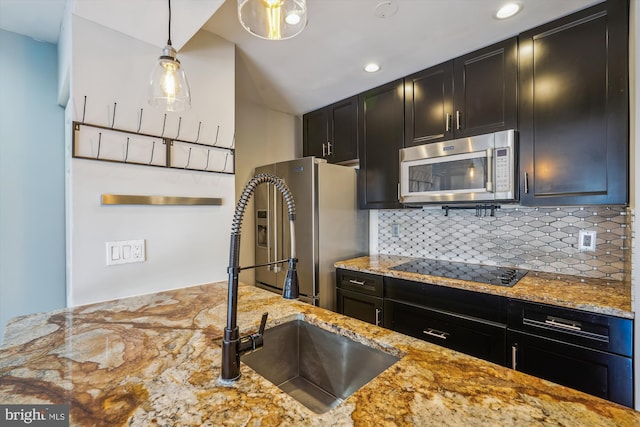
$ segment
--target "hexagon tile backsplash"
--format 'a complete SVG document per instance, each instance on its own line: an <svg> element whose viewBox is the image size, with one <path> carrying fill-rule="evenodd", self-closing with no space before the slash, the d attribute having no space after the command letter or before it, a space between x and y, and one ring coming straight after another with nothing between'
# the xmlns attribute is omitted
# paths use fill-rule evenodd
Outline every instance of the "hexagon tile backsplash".
<svg viewBox="0 0 640 427"><path fill-rule="evenodd" d="M380 210L378 216L378 250L380 254L399 255L491 265L509 266L531 270L624 281L629 253L631 216L626 207L583 207L537 208L503 206L495 212L495 216L476 216L475 210L452 210L446 217L443 209L432 207L422 209ZM596 250L592 252L579 251L578 246L579 230L596 230Z"/></svg>

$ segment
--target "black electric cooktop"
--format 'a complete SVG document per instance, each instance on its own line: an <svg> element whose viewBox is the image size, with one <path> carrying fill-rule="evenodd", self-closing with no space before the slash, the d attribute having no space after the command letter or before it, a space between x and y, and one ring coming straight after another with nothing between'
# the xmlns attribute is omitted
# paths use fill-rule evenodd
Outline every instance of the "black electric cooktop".
<svg viewBox="0 0 640 427"><path fill-rule="evenodd" d="M487 284L510 287L514 286L528 271L507 267L503 267L474 264L427 259L417 259L391 268L389 269L394 270L442 277L471 281Z"/></svg>

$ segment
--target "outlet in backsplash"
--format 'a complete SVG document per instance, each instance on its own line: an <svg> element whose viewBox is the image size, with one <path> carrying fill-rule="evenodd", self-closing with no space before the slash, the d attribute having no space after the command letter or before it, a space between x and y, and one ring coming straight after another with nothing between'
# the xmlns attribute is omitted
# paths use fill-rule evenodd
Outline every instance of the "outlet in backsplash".
<svg viewBox="0 0 640 427"><path fill-rule="evenodd" d="M509 266L531 270L615 280L625 280L629 253L631 216L626 207L585 207L533 208L504 206L495 212L495 216L476 216L475 210L454 210L444 217L444 211L439 208L384 210L378 211L378 253L383 254L409 256L492 265ZM579 234L581 230L596 231L595 252L586 252L579 249ZM402 229L402 233L395 233L396 229Z"/></svg>

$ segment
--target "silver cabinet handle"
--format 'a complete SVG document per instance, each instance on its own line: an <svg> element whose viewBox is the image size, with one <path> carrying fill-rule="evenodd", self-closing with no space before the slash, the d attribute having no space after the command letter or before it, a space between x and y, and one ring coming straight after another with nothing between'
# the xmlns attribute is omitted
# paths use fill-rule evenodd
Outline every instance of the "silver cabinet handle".
<svg viewBox="0 0 640 427"><path fill-rule="evenodd" d="M511 365L512 369L517 370L517 345L512 345L511 350Z"/></svg>
<svg viewBox="0 0 640 427"><path fill-rule="evenodd" d="M459 110L457 110L456 113L456 130L460 130L461 128L461 114Z"/></svg>
<svg viewBox="0 0 640 427"><path fill-rule="evenodd" d="M546 324L554 326L560 328L562 328L574 331L580 331L582 330L581 326L577 323L572 322L568 321L562 321L562 319L552 318L548 318L543 322Z"/></svg>
<svg viewBox="0 0 640 427"><path fill-rule="evenodd" d="M445 132L450 132L451 130L451 118L452 118L451 114L447 113L446 112L445 127Z"/></svg>
<svg viewBox="0 0 640 427"><path fill-rule="evenodd" d="M423 331L424 334L432 336L441 339L446 340L448 335L451 335L448 333L440 331L431 328L427 328L429 329Z"/></svg>
<svg viewBox="0 0 640 427"><path fill-rule="evenodd" d="M359 286L363 286L365 285L365 281L360 281L353 279L352 279L348 281L350 282L349 283Z"/></svg>
<svg viewBox="0 0 640 427"><path fill-rule="evenodd" d="M328 141L327 144L327 156L331 156L333 154L332 149L332 143Z"/></svg>
<svg viewBox="0 0 640 427"><path fill-rule="evenodd" d="M376 326L380 326L381 322L381 320L380 316L382 312L382 310L378 308L376 308L375 311L375 324Z"/></svg>
<svg viewBox="0 0 640 427"><path fill-rule="evenodd" d="M527 194L529 193L528 180L528 174L525 170L524 175L524 193Z"/></svg>
<svg viewBox="0 0 640 427"><path fill-rule="evenodd" d="M326 157L326 145L324 142L322 145L322 156L323 158Z"/></svg>

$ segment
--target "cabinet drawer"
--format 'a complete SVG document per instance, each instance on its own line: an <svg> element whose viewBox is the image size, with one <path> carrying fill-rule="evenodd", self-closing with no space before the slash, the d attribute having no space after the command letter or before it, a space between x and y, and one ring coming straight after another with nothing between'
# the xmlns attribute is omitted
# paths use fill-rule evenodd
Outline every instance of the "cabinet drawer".
<svg viewBox="0 0 640 427"><path fill-rule="evenodd" d="M378 275L341 269L337 269L337 287L343 289L349 290L365 294L379 297L383 297L383 277Z"/></svg>
<svg viewBox="0 0 640 427"><path fill-rule="evenodd" d="M337 312L381 327L383 323L383 300L382 298L342 289L337 289Z"/></svg>
<svg viewBox="0 0 640 427"><path fill-rule="evenodd" d="M618 355L528 334L508 330L508 344L511 351L510 364L514 369L633 408L633 381L632 358Z"/></svg>
<svg viewBox="0 0 640 427"><path fill-rule="evenodd" d="M611 352L625 356L631 357L633 353L633 323L632 319L626 319L565 308L514 300L510 300L509 305L509 328L594 349Z"/></svg>
<svg viewBox="0 0 640 427"><path fill-rule="evenodd" d="M384 323L387 328L436 344L502 365L506 367L506 325L481 320L446 312L385 299L384 308Z"/></svg>
<svg viewBox="0 0 640 427"><path fill-rule="evenodd" d="M460 313L469 316L500 323L506 323L506 309L507 299L499 296L429 284L400 279L385 277L385 297L395 300L428 307L449 312Z"/></svg>

